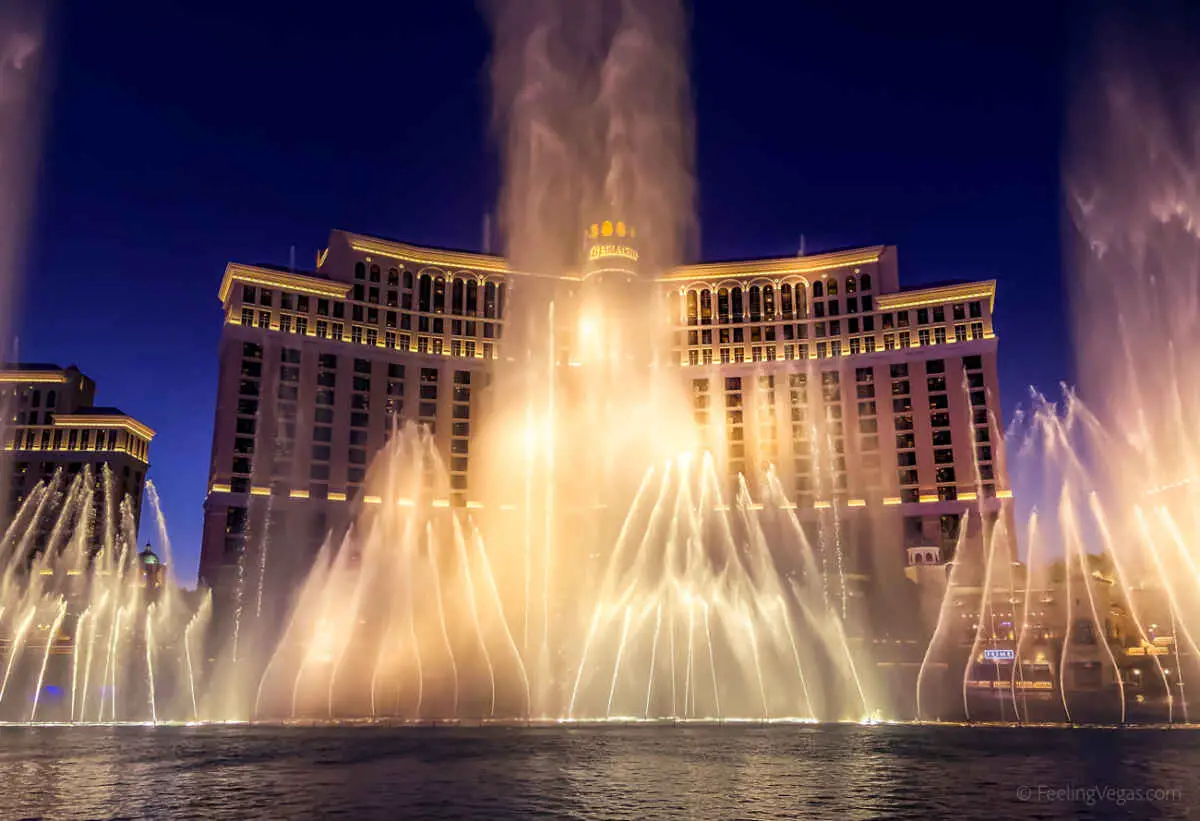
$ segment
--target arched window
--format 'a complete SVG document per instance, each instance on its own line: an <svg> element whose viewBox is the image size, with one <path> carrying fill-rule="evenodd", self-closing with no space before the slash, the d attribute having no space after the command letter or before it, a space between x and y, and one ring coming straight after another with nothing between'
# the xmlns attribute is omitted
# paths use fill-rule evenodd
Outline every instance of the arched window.
<svg viewBox="0 0 1200 821"><path fill-rule="evenodd" d="M466 315L475 316L478 314L478 284L475 279L471 279L466 283L465 308Z"/></svg>
<svg viewBox="0 0 1200 821"><path fill-rule="evenodd" d="M446 282L444 277L439 276L434 280L433 291L433 312L444 313L445 309Z"/></svg>
<svg viewBox="0 0 1200 821"><path fill-rule="evenodd" d="M496 286L492 281L487 281L484 287L484 316L487 318L495 318L496 314Z"/></svg>
<svg viewBox="0 0 1200 821"><path fill-rule="evenodd" d="M783 284L780 289L780 298L782 318L786 320L790 320L794 318L793 312L792 287L790 284Z"/></svg>
<svg viewBox="0 0 1200 821"><path fill-rule="evenodd" d="M729 323L730 319L729 292L727 288L722 288L718 290L718 323L723 324Z"/></svg>
<svg viewBox="0 0 1200 821"><path fill-rule="evenodd" d="M56 390L50 390L47 395L46 404L47 409L53 410L55 406L56 402Z"/></svg>
<svg viewBox="0 0 1200 821"><path fill-rule="evenodd" d="M369 278L371 282L378 283L380 282L381 275L380 266L377 264L372 264L370 268L370 274Z"/></svg>
<svg viewBox="0 0 1200 821"><path fill-rule="evenodd" d="M687 314L687 324L692 325L698 324L698 299L697 292L690 289L687 293L687 302L686 306Z"/></svg>
<svg viewBox="0 0 1200 821"><path fill-rule="evenodd" d="M756 285L749 288L749 318L751 322L761 321L762 316L761 307L761 288Z"/></svg>
<svg viewBox="0 0 1200 821"><path fill-rule="evenodd" d="M701 319L701 324L711 324L713 315L712 310L712 294L710 290L704 289L700 295Z"/></svg>
<svg viewBox="0 0 1200 821"><path fill-rule="evenodd" d="M770 285L763 286L763 306L764 318L768 321L775 319L775 307L774 288Z"/></svg>
<svg viewBox="0 0 1200 821"><path fill-rule="evenodd" d="M393 267L388 270L388 279L387 284L392 287L397 287L399 284L399 274L398 269Z"/></svg>
<svg viewBox="0 0 1200 821"><path fill-rule="evenodd" d="M866 292L870 290L872 285L870 273L863 273L860 278L860 287L863 292Z"/></svg>
<svg viewBox="0 0 1200 821"><path fill-rule="evenodd" d="M833 297L838 295L838 285L836 279L831 278L827 280L826 291L826 296Z"/></svg>
<svg viewBox="0 0 1200 821"><path fill-rule="evenodd" d="M421 274L419 281L418 310L422 312L429 312L431 308L432 282L431 276L427 274Z"/></svg>
<svg viewBox="0 0 1200 821"><path fill-rule="evenodd" d="M450 313L457 315L463 314L464 292L464 283L462 279L456 278L452 280L451 293L451 298Z"/></svg>
<svg viewBox="0 0 1200 821"><path fill-rule="evenodd" d="M413 286L413 276L412 272L405 270L403 276L403 287L408 290L412 290Z"/></svg>
<svg viewBox="0 0 1200 821"><path fill-rule="evenodd" d="M40 406L41 398L41 393L39 389L35 389L32 391L31 402L31 406L36 408Z"/></svg>
<svg viewBox="0 0 1200 821"><path fill-rule="evenodd" d="M356 262L355 269L355 278L360 280L366 278L366 268L365 263L361 262Z"/></svg>
<svg viewBox="0 0 1200 821"><path fill-rule="evenodd" d="M918 552L915 556L915 560L917 564L923 563L924 559L924 554Z"/></svg>
<svg viewBox="0 0 1200 821"><path fill-rule="evenodd" d="M505 301L507 288L506 283L501 282L498 286L497 295L497 309L496 314L497 318L504 319Z"/></svg>
<svg viewBox="0 0 1200 821"><path fill-rule="evenodd" d="M795 306L795 314L797 319L803 319L807 317L808 313L808 304L806 287L804 283L797 283L794 290Z"/></svg>
<svg viewBox="0 0 1200 821"><path fill-rule="evenodd" d="M743 292L741 287L734 287L732 290L732 302L733 322L740 323L744 321L744 311Z"/></svg>
<svg viewBox="0 0 1200 821"><path fill-rule="evenodd" d="M857 293L857 283L854 276L848 276L846 279L846 292L848 295Z"/></svg>
<svg viewBox="0 0 1200 821"><path fill-rule="evenodd" d="M823 297L823 287L821 281L815 281L812 286L812 296L815 300Z"/></svg>

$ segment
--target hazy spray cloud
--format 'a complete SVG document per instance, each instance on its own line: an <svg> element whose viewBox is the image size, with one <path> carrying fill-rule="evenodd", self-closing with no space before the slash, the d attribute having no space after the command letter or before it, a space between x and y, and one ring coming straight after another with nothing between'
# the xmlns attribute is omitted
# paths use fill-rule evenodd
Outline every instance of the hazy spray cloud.
<svg viewBox="0 0 1200 821"><path fill-rule="evenodd" d="M485 5L494 33L492 72L495 133L501 148L504 179L500 202L500 222L508 256L518 268L555 273L578 265L583 226L601 219L621 219L638 229L644 271L677 263L689 255L696 241L693 117L687 65L687 16L677 0L605 0L584 3L496 0Z"/></svg>
<svg viewBox="0 0 1200 821"><path fill-rule="evenodd" d="M17 288L28 219L31 208L30 197L38 153L43 20L40 4L16 2L0 7L0 351L4 351L12 340L7 321L10 307L18 296Z"/></svg>
<svg viewBox="0 0 1200 821"><path fill-rule="evenodd" d="M1194 471L1185 422L1200 413L1200 385L1193 359L1200 336L1200 102L1198 65L1160 32L1112 25L1098 38L1094 54L1076 87L1064 171L1068 215L1068 265L1081 396L1115 434L1141 455L1146 468L1163 481Z"/></svg>

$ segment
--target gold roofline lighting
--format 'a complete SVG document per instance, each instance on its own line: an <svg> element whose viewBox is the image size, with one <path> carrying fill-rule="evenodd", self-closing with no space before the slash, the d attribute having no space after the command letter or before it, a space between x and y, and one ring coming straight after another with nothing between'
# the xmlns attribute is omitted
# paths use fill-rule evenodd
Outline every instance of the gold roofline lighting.
<svg viewBox="0 0 1200 821"><path fill-rule="evenodd" d="M701 263L677 267L656 279L660 282L682 282L698 280L761 276L776 277L795 274L802 275L834 269L878 262L888 246L881 245L857 249L805 256L786 257L771 259Z"/></svg>
<svg viewBox="0 0 1200 821"><path fill-rule="evenodd" d="M906 291L900 293L880 295L876 300L876 310L882 311L920 307L958 301L985 299L989 300L989 312L993 311L996 286L996 280L984 280L957 285L943 286Z"/></svg>
<svg viewBox="0 0 1200 821"><path fill-rule="evenodd" d="M246 284L275 287L292 291L331 298L345 298L353 286L349 283L340 282L299 274L277 271L239 263L228 263L218 295L223 304L227 301L235 282Z"/></svg>
<svg viewBox="0 0 1200 821"><path fill-rule="evenodd" d="M0 372L0 383L64 383L68 381L65 373L60 371L34 371L6 370Z"/></svg>
<svg viewBox="0 0 1200 821"><path fill-rule="evenodd" d="M60 414L54 414L53 421L53 426L64 428L86 428L121 429L139 436L149 441L153 439L156 434L154 430L133 418L127 415Z"/></svg>

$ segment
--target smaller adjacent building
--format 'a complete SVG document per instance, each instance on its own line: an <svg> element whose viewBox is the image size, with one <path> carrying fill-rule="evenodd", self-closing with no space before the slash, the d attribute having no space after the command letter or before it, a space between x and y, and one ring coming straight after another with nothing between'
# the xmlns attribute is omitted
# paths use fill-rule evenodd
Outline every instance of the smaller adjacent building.
<svg viewBox="0 0 1200 821"><path fill-rule="evenodd" d="M73 365L64 368L52 363L17 363L0 366L0 432L3 442L3 468L0 473L6 521L10 521L40 481L50 479L61 468L69 479L89 466L98 483L107 467L113 480L108 497L114 515L121 500L129 498L135 526L140 518L141 501L149 462L149 445L156 433L144 423L116 408L95 405L96 383ZM97 504L105 504L105 494L97 494Z"/></svg>

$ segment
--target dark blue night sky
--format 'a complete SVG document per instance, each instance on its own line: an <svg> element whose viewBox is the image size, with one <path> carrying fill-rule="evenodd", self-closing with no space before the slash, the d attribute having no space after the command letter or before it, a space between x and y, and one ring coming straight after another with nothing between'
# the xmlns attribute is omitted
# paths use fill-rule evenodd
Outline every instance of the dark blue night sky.
<svg viewBox="0 0 1200 821"><path fill-rule="evenodd" d="M121 3L62 3L54 33L55 74L20 341L22 359L77 364L98 382L98 402L120 406L157 430L150 470L164 500L180 579L190 583L196 570L211 439L220 315L217 290L226 261L287 263L294 244L299 266L308 266L334 226L447 247L480 248L482 217L494 201L497 175L487 133L487 27L470 2L288 4L132 1ZM969 6L921 9L924 4L822 4L732 3L698 0L693 35L703 255L711 259L793 254L804 233L808 251L887 242L899 246L901 281L913 284L960 278L995 278L1005 414L1009 415L1032 383L1051 393L1071 372L1061 273L1059 173L1070 25L1054 4L989 6L987 20Z"/></svg>

